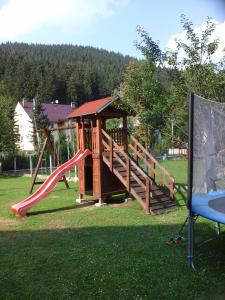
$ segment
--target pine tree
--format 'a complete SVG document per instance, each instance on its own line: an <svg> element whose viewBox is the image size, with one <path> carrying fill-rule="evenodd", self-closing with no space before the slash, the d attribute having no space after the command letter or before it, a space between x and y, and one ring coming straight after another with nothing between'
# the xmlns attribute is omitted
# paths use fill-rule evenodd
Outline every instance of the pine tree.
<svg viewBox="0 0 225 300"><path fill-rule="evenodd" d="M33 116L36 129L45 128L49 127L50 124L47 116L45 115L44 110L44 109L41 102L37 99L36 98L34 102L35 102L33 110Z"/></svg>
<svg viewBox="0 0 225 300"><path fill-rule="evenodd" d="M18 132L18 128L14 120L14 110L15 108L12 99L5 97L4 97L0 95L0 154L4 155L8 155L10 154L15 155L18 149L17 144L18 146L19 137Z"/></svg>

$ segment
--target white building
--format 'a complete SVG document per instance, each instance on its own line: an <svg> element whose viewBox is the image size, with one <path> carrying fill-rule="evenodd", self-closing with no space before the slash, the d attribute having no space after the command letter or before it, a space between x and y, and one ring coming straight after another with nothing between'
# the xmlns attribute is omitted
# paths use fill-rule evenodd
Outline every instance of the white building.
<svg viewBox="0 0 225 300"><path fill-rule="evenodd" d="M32 102L22 100L22 101L17 103L15 110L15 121L18 127L19 139L19 149L26 152L31 153L34 151L34 145L32 139L33 135L33 131L35 127L33 123L33 110L34 106ZM62 125L62 123L65 123L66 117L74 108L72 105L67 105L55 103L44 103L42 106L44 110L44 114L47 116L49 121L50 121L51 127L55 126L58 124Z"/></svg>

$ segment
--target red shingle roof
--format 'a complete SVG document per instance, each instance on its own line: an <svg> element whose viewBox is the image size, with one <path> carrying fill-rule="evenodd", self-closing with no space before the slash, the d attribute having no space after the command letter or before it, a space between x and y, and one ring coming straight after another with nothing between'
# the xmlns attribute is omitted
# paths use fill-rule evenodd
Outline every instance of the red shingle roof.
<svg viewBox="0 0 225 300"><path fill-rule="evenodd" d="M67 116L70 112L74 110L75 109L70 106L72 105L58 104L50 104L52 103L46 104L44 102L42 106L44 110L44 113L48 118L49 121L54 123L55 122L65 121ZM31 118L33 117L33 104L34 103L25 101L23 106L23 102L20 102L24 109Z"/></svg>
<svg viewBox="0 0 225 300"><path fill-rule="evenodd" d="M85 103L79 107L73 110L67 117L68 118L74 118L86 115L96 114L99 113L107 107L114 101L113 97L108 97L88 102Z"/></svg>

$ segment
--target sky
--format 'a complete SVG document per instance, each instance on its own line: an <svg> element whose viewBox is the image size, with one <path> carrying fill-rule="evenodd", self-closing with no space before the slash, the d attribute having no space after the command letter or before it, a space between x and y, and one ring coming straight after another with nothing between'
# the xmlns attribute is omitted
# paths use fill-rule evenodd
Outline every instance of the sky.
<svg viewBox="0 0 225 300"><path fill-rule="evenodd" d="M217 60L221 57L223 48L225 47L225 0L117 0L0 0L0 43L9 41L14 42L38 43L47 44L70 44L96 47L105 49L140 58L140 54L134 45L134 41L139 39L136 29L137 25L141 26L149 33L153 40L158 41L162 50L168 47L173 49L175 45L173 41L174 38L184 38L180 18L181 14L185 14L193 23L197 31L200 32L208 15L216 22L217 26L215 37L220 39L221 46L216 55Z"/></svg>

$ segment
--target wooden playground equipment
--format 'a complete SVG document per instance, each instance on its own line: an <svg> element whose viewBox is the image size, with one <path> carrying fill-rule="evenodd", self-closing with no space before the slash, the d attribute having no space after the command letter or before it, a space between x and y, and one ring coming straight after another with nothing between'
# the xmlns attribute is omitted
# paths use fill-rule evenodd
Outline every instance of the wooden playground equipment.
<svg viewBox="0 0 225 300"><path fill-rule="evenodd" d="M103 204L105 200L113 195L124 193L130 193L140 204L146 213L161 213L175 208L174 195L174 179L158 162L148 151L127 129L127 122L128 112L112 107L113 97L106 98L86 103L73 111L68 115L68 119L76 120L77 149L83 150L88 149L93 153L85 158L79 165L78 169L79 187L79 200L83 199L85 194L96 196L99 200L99 206ZM115 129L107 129L107 119L118 118L122 119L122 127Z"/></svg>

